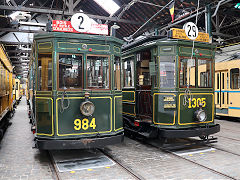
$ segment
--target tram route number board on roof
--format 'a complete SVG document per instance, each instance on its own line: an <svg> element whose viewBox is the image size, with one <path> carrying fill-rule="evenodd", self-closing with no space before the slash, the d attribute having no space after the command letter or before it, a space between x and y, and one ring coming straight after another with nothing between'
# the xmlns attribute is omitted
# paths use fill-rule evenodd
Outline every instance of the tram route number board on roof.
<svg viewBox="0 0 240 180"><path fill-rule="evenodd" d="M170 32L171 32L170 34L171 38L176 39L191 40L186 34L184 29L172 28ZM194 41L205 42L209 42L209 35L208 33L198 32L198 36L197 37ZM190 32L193 33L195 32Z"/></svg>
<svg viewBox="0 0 240 180"><path fill-rule="evenodd" d="M52 21L52 31L63 32L79 33L94 34L104 35L108 35L108 25L104 24L100 24L94 23L94 21L89 18L89 17L82 13L77 13L72 16L71 21L55 20Z"/></svg>

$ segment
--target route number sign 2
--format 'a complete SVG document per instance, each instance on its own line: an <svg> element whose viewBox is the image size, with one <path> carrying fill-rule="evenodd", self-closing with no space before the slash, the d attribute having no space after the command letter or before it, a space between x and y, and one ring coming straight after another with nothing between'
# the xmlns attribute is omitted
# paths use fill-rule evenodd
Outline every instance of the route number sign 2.
<svg viewBox="0 0 240 180"><path fill-rule="evenodd" d="M79 32L88 32L91 28L91 23L92 25L90 18L86 15L82 13L77 13L73 15L71 19L71 24L74 29Z"/></svg>
<svg viewBox="0 0 240 180"><path fill-rule="evenodd" d="M192 40L195 40L198 36L198 29L196 25L192 22L189 22L185 24L184 27L185 33L188 38Z"/></svg>

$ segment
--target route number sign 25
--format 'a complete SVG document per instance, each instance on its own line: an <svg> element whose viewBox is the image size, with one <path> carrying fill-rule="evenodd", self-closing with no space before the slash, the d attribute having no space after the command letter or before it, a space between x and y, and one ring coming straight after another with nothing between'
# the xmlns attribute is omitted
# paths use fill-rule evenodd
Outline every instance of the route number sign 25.
<svg viewBox="0 0 240 180"><path fill-rule="evenodd" d="M198 29L196 25L192 22L189 22L185 24L184 27L185 33L188 38L192 40L195 40L198 36Z"/></svg>

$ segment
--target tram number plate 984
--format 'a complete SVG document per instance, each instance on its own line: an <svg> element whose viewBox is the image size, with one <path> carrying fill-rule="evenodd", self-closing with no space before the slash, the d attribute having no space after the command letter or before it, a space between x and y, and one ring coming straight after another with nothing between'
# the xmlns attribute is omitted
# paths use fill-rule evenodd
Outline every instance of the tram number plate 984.
<svg viewBox="0 0 240 180"><path fill-rule="evenodd" d="M85 118L81 120L79 119L75 119L74 122L74 129L77 130L82 130L80 129L86 130L90 128L95 129L96 127L95 117L94 119L93 117L91 121L90 121L86 118Z"/></svg>
<svg viewBox="0 0 240 180"><path fill-rule="evenodd" d="M203 108L204 107L206 106L206 98L196 98L198 99L194 98L189 98L188 101L189 101L188 105L189 103L188 108L194 108L199 107L200 102L201 103Z"/></svg>

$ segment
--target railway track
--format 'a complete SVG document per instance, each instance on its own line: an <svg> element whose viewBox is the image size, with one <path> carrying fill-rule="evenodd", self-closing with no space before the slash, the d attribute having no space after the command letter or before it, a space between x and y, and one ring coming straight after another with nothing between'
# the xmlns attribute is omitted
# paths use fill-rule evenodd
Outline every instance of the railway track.
<svg viewBox="0 0 240 180"><path fill-rule="evenodd" d="M233 177L223 173L211 168L204 165L198 163L194 161L184 157L176 154L169 150L164 149L161 147L151 143L144 143L147 144L155 148L159 149L164 152L169 153L174 156L180 159L182 159L192 163L196 165L206 169L210 171L223 177L228 178L233 180L237 180L237 179ZM231 152L228 152L235 155L237 155ZM227 151L220 149L218 150L221 150L227 152ZM213 147L216 149L218 149L218 148ZM210 145L209 147L211 147ZM238 156L240 156L239 154Z"/></svg>
<svg viewBox="0 0 240 180"><path fill-rule="evenodd" d="M135 179L140 180L145 180L145 178L144 178L140 175L132 170L132 169L125 165L119 160L115 158L111 155L105 150L101 149L99 149L102 153L112 160L117 164L124 170L129 174Z"/></svg>
<svg viewBox="0 0 240 180"><path fill-rule="evenodd" d="M47 151L50 161L51 164L50 165L52 173L53 179L58 180L63 180L61 178L58 170L55 163L54 162L53 156L52 155L50 151Z"/></svg>

